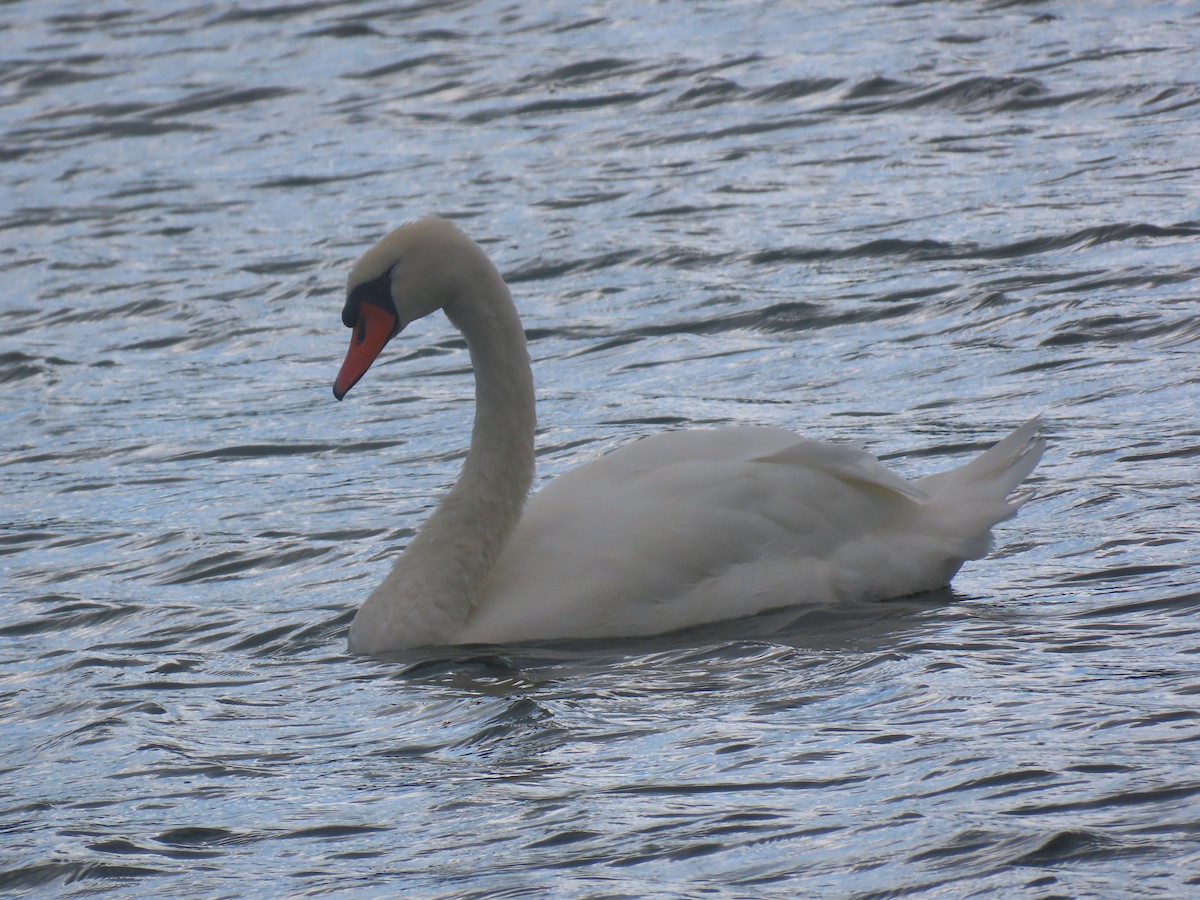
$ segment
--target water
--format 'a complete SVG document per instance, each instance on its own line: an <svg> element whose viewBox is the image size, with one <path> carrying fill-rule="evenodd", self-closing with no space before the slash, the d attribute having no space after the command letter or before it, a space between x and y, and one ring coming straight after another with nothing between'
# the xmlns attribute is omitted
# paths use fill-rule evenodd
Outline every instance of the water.
<svg viewBox="0 0 1200 900"><path fill-rule="evenodd" d="M0 614L0 894L129 897L1182 897L1198 892L1200 764L1196 317L1200 17L1188 3L506 3L91 4L8 2L0 22L0 154L2 610ZM952 592L822 616L782 613L655 640L412 654L380 662L344 654L349 615L454 476L467 442L472 392L463 345L442 322L414 326L342 405L329 392L347 337L338 319L347 265L389 227L430 211L452 216L490 251L510 280L530 333L540 400L539 477L550 476L641 433L688 424L780 424L819 438L859 438L901 471L919 475L978 450L1033 413L1046 412L1052 445L1035 479L1039 497L999 530L996 554L963 568Z"/></svg>

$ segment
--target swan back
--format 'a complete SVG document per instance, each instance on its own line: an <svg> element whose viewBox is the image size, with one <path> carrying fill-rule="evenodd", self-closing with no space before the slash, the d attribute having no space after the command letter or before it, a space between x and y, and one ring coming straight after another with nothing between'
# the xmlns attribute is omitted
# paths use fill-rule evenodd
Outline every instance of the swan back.
<svg viewBox="0 0 1200 900"><path fill-rule="evenodd" d="M653 634L787 606L823 606L916 593L945 586L964 561L989 552L992 525L1013 515L1021 504L1006 497L1035 466L1044 448L1036 418L966 466L911 483L855 445L811 442L785 430L740 427L663 433L636 442L556 479L531 498L524 519L490 573L479 603L460 639L494 644L538 637L623 636Z"/></svg>

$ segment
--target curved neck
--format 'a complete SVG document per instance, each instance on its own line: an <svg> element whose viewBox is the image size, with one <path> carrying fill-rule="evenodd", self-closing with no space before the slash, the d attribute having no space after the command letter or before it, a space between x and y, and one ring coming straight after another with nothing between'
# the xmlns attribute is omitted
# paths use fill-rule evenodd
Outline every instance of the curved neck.
<svg viewBox="0 0 1200 900"><path fill-rule="evenodd" d="M478 282L477 294L459 297L444 307L448 317L462 331L469 348L476 382L476 410L471 446L456 483L410 543L387 578L370 600L391 606L392 627L402 630L407 647L452 643L470 615L484 580L519 522L534 473L535 394L524 332L506 284L489 264L490 273Z"/></svg>
<svg viewBox="0 0 1200 900"><path fill-rule="evenodd" d="M469 495L476 504L483 502L489 509L501 500L506 508L515 504L508 529L500 541L502 546L516 524L533 479L536 418L534 385L525 334L508 289L497 272L485 298L475 298L446 307L447 316L459 328L467 342L475 378L476 409L471 446L451 495Z"/></svg>

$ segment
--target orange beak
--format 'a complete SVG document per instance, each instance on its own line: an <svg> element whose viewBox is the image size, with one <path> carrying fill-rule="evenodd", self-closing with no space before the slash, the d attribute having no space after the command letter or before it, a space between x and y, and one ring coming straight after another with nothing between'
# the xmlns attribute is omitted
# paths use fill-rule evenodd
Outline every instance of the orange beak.
<svg viewBox="0 0 1200 900"><path fill-rule="evenodd" d="M396 316L372 303L364 302L359 305L357 320L353 328L351 344L334 384L333 391L335 398L340 401L366 372L391 338L400 331L400 325Z"/></svg>

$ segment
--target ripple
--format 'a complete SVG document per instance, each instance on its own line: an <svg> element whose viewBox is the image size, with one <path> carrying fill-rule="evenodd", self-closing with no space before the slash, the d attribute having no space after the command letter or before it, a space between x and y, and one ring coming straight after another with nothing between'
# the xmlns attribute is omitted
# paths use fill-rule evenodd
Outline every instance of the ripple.
<svg viewBox="0 0 1200 900"><path fill-rule="evenodd" d="M561 896L1098 896L1194 893L1197 715L1194 365L1197 221L1184 218L1200 89L1188 80L1198 41L1180 18L1082 6L1061 20L992 7L708 4L509 5L422 2L383 9L318 0L226 10L164 0L152 12L17 5L0 74L4 97L0 262L12 300L0 314L4 581L0 618L0 707L5 721L0 810L6 852L0 891L78 896L234 896L251 884L298 897L339 892L454 898ZM466 347L442 322L421 322L372 373L375 389L339 406L327 394L343 346L337 299L354 256L397 222L432 211L453 217L485 241L518 294L539 382L539 465L545 477L652 430L739 421L866 443L915 476L980 448L1007 422L1045 409L1054 435L1032 502L997 531L997 552L962 569L951 591L838 611L789 610L648 640L417 651L378 661L348 656L344 637L354 611L450 484L464 454L473 396Z"/></svg>

